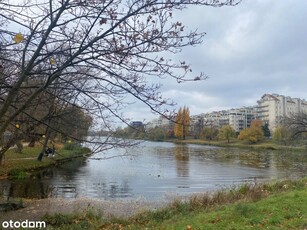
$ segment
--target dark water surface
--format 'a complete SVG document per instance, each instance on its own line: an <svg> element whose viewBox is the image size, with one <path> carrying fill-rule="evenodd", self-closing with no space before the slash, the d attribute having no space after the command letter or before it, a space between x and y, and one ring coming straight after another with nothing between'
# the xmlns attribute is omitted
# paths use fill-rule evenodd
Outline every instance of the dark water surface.
<svg viewBox="0 0 307 230"><path fill-rule="evenodd" d="M193 193L206 192L247 182L258 182L284 178L297 178L307 175L307 152L295 152L263 150L259 151L240 149L232 149L193 145L179 145L171 143L157 142L146 142L137 147L129 150L134 156L112 158L107 160L77 159L58 167L50 168L39 173L33 178L22 180L0 180L0 195L5 198L10 197L41 198L53 197L76 198L83 197L105 199L135 199L144 198L148 200L155 200L166 199L170 196L177 195L189 195ZM121 154L120 150L109 150L111 155ZM97 153L92 157L105 157L104 153Z"/></svg>

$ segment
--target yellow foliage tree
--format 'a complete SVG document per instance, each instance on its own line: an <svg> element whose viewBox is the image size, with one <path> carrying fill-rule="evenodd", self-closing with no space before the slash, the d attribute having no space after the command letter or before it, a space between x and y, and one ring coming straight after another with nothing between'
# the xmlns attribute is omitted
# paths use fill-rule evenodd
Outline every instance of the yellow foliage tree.
<svg viewBox="0 0 307 230"><path fill-rule="evenodd" d="M190 113L189 108L184 106L183 108L179 108L176 118L176 123L174 127L174 133L177 138L182 139L186 139L187 134L188 136L190 125Z"/></svg>
<svg viewBox="0 0 307 230"><path fill-rule="evenodd" d="M253 120L250 127L245 129L241 131L239 136L238 137L239 140L247 140L251 143L256 143L264 139L264 133L262 127L262 121L260 120Z"/></svg>
<svg viewBox="0 0 307 230"><path fill-rule="evenodd" d="M230 143L230 139L235 137L235 131L230 125L226 125L222 127L219 131L219 138L223 140L227 140L228 143Z"/></svg>

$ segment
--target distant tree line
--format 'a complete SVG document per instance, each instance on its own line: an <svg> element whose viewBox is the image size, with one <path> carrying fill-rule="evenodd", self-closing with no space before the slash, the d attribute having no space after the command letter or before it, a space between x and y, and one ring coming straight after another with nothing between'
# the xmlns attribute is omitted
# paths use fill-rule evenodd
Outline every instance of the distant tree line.
<svg viewBox="0 0 307 230"><path fill-rule="evenodd" d="M174 125L170 125L158 126L150 128L144 126L140 128L129 127L117 130L117 135L131 138L144 139L159 141L176 138L182 140L187 138L200 139L211 141L227 141L227 144L236 139L250 144L258 143L264 140L271 140L277 143L287 145L298 141L300 142L306 139L307 135L307 114L303 113L292 114L290 117L283 118L271 134L268 123L264 123L260 120L252 120L250 127L237 132L229 125L225 125L219 128L208 122L206 123L200 119L194 122L194 126L191 130L191 124L189 108L187 106L179 109L174 119L170 123Z"/></svg>

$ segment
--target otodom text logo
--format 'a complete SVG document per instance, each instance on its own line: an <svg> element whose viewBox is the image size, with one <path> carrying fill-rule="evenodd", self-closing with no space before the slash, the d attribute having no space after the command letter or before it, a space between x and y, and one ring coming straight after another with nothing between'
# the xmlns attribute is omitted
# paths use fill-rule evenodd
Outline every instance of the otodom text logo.
<svg viewBox="0 0 307 230"><path fill-rule="evenodd" d="M46 228L46 223L43 221L31 221L27 220L23 221L14 221L10 220L8 221L4 221L2 224L2 228L5 229L12 229L12 228L16 229L20 228L35 229L41 229Z"/></svg>

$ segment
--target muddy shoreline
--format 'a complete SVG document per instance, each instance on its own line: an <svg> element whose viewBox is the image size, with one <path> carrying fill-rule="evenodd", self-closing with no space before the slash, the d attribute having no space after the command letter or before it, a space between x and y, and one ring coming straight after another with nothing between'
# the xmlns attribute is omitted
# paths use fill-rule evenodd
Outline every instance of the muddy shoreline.
<svg viewBox="0 0 307 230"><path fill-rule="evenodd" d="M34 220L41 220L42 217L47 214L62 213L68 214L69 213L84 213L87 211L92 211L101 214L105 218L110 218L113 216L126 218L135 215L135 214L149 210L155 210L163 207L167 205L167 201L159 201L151 202L141 199L134 200L128 201L114 201L97 199L83 198L74 199L56 198L47 198L49 199L31 200L27 200L25 199L21 201L25 207L17 210L4 212L0 212L0 223L11 220L15 221Z"/></svg>

